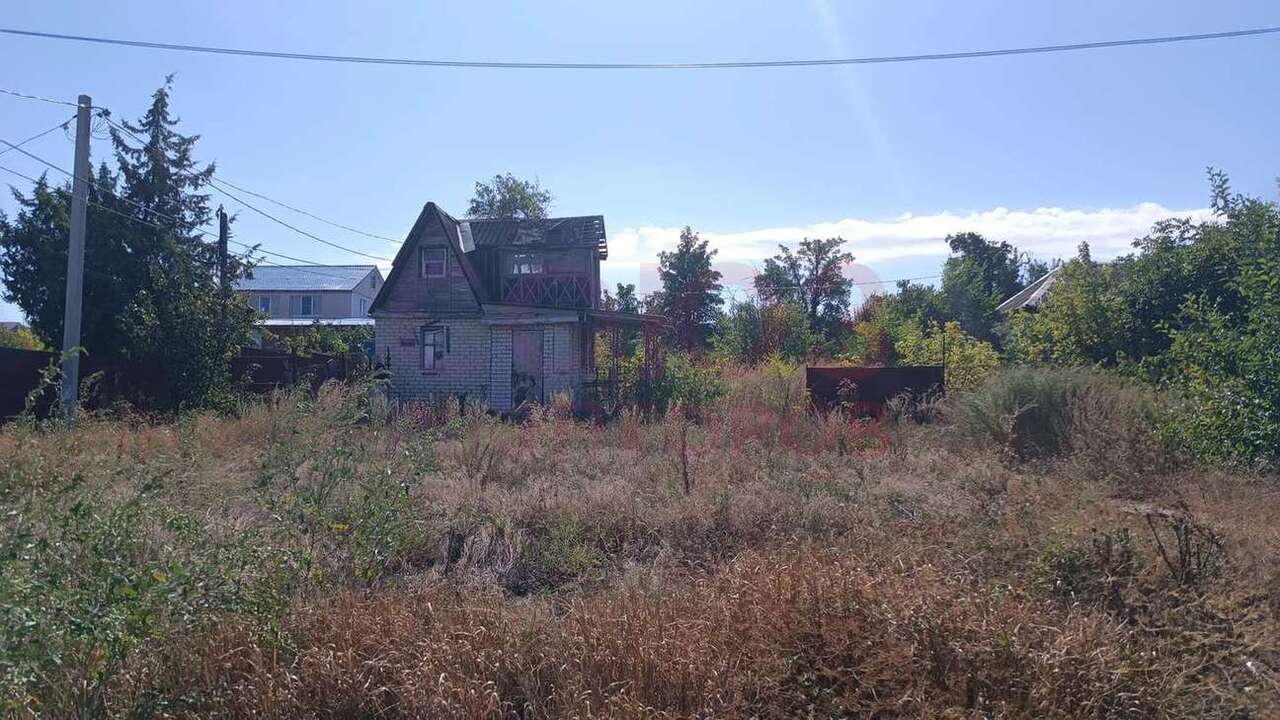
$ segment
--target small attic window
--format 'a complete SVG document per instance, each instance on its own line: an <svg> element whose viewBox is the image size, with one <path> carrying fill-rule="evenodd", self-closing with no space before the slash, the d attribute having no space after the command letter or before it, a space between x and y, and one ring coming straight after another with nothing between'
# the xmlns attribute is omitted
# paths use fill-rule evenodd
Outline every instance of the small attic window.
<svg viewBox="0 0 1280 720"><path fill-rule="evenodd" d="M420 253L421 276L425 278L436 278L445 277L446 273L446 251L442 248L421 248Z"/></svg>

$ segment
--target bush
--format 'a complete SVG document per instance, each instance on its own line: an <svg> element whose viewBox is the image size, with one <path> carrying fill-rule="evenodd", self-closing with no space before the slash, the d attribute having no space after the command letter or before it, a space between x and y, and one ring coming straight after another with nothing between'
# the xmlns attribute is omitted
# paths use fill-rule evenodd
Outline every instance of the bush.
<svg viewBox="0 0 1280 720"><path fill-rule="evenodd" d="M896 343L900 365L942 365L945 371L947 391L965 391L979 386L999 365L999 356L991 344L966 334L957 322L949 322L942 326L935 324L922 333L916 324L906 325Z"/></svg>
<svg viewBox="0 0 1280 720"><path fill-rule="evenodd" d="M1119 375L1081 368L1019 367L1003 370L977 389L955 398L951 415L957 429L967 437L992 443L1011 459L1021 461L1069 455L1091 474L1104 478L1130 483L1171 468L1174 460L1158 430L1167 415L1158 396L1152 390ZM1132 488L1141 495L1142 488Z"/></svg>

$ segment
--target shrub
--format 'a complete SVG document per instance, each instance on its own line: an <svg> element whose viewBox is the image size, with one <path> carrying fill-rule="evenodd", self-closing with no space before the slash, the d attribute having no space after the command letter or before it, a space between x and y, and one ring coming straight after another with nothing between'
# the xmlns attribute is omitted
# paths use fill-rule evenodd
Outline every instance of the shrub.
<svg viewBox="0 0 1280 720"><path fill-rule="evenodd" d="M1099 476L1132 482L1139 476L1170 470L1175 462L1158 430L1167 412L1155 392L1129 379L1107 372L1080 368L1016 367L1001 371L978 389L953 398L951 417L962 435L992 443L1010 458L1019 461L1065 456L1069 453L1087 470Z"/></svg>

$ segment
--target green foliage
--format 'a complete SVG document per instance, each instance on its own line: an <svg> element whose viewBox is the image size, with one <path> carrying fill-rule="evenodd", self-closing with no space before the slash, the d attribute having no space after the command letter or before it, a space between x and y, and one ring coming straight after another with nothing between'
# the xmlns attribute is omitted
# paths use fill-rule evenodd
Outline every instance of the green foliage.
<svg viewBox="0 0 1280 720"><path fill-rule="evenodd" d="M724 394L726 390L725 385L714 368L697 365L687 353L669 353L664 359L663 374L654 381L651 391L654 406L661 412L677 404L689 409L696 411L709 405Z"/></svg>
<svg viewBox="0 0 1280 720"><path fill-rule="evenodd" d="M911 322L920 327L928 327L936 323L941 323L954 319L948 307L946 295L940 290L932 286L903 280L898 282L896 292L888 295L877 295L868 299L867 308L878 320L888 327L899 327Z"/></svg>
<svg viewBox="0 0 1280 720"><path fill-rule="evenodd" d="M995 329L998 321L996 306L1025 286L1021 279L1021 258L1016 248L1005 242L990 242L978 233L967 232L947 236L947 240L953 255L947 260L943 270L942 287L951 317L959 322L966 333L983 340L996 340Z"/></svg>
<svg viewBox="0 0 1280 720"><path fill-rule="evenodd" d="M268 546L255 543L253 535L222 540L207 534L199 516L168 510L143 488L122 501L90 494L79 495L44 512L30 499L11 509L0 548L0 679L7 711L30 705L34 699L79 691L78 705L89 713L100 714L106 686L130 656L157 638L197 632L225 613L264 618L281 610L284 599L278 591L280 559Z"/></svg>
<svg viewBox="0 0 1280 720"><path fill-rule="evenodd" d="M705 348L715 328L723 301L721 294L721 273L711 267L716 251L708 248L708 241L702 239L687 225L682 232L678 246L674 251L659 253L659 274L663 289L650 300L661 314L665 315L670 326L674 346L686 352L699 352Z"/></svg>
<svg viewBox="0 0 1280 720"><path fill-rule="evenodd" d="M840 249L845 241L840 237L826 239L806 238L801 241L798 251L794 252L786 246L779 246L780 254L765 260L763 271L754 277L754 285L762 301L767 304L793 303L803 309L813 330L828 342L834 344L841 334L843 321L847 316L852 283L843 273L844 265L853 261L853 255Z"/></svg>
<svg viewBox="0 0 1280 720"><path fill-rule="evenodd" d="M1120 317L1123 307L1122 301L1109 291L1116 269L1092 261L1087 245L1081 245L1079 256L1064 265L1054 278L1050 298L1034 311L1019 310L1012 313L1005 328L1007 351L1016 362L1029 363L1049 362L1063 365L1082 364L1113 365L1125 357L1123 348L1132 336L1122 331Z"/></svg>
<svg viewBox="0 0 1280 720"><path fill-rule="evenodd" d="M1199 224L1177 219L1158 223L1151 234L1135 243L1140 251L1104 266L1092 262L1085 252L1062 268L1047 299L1034 313L1016 312L1006 326L1010 356L1019 362L1114 365L1161 383L1181 399L1181 414L1166 427L1192 455L1208 460L1275 465L1280 440L1280 353L1275 352L1280 336L1280 212L1275 204L1232 194L1222 172L1209 171L1215 219Z"/></svg>
<svg viewBox="0 0 1280 720"><path fill-rule="evenodd" d="M342 327L322 324L317 321L300 333L278 336L277 340L292 354L304 357L316 354L331 355L361 352L368 343L372 342L374 335L373 328L368 326Z"/></svg>
<svg viewBox="0 0 1280 720"><path fill-rule="evenodd" d="M12 329L0 327L0 347L29 350L46 351L51 348L29 328L22 326Z"/></svg>
<svg viewBox="0 0 1280 720"><path fill-rule="evenodd" d="M91 186L88 211L81 346L96 357L128 357L163 372L163 397L152 398L161 407L207 405L223 394L230 383L227 362L250 337L253 310L224 296L217 284L219 259L215 248L202 242L198 229L211 219L207 196L201 192L213 173L213 165L201 167L192 159L197 137L178 134L170 106L171 85L168 81L153 94L150 108L136 124L123 121L130 134L112 130L117 173L101 165ZM69 232L70 185L52 187L42 178L28 195L14 193L20 209L12 221L0 216L0 276L4 280L6 300L16 303L30 320L37 335L50 345L61 339L65 295L50 289L65 287L66 242ZM232 279L242 275L246 263L232 256L227 272Z"/></svg>
<svg viewBox="0 0 1280 720"><path fill-rule="evenodd" d="M476 182L474 195L468 209L468 217L477 218L543 219L547 217L554 197L550 192L542 188L538 180L529 181L516 178L510 173L503 175L495 175L490 183Z"/></svg>
<svg viewBox="0 0 1280 720"><path fill-rule="evenodd" d="M934 325L922 332L914 325L907 325L895 345L900 365L941 365L945 367L946 387L948 391L963 391L972 389L982 384L999 366L999 355L991 344L974 338L966 334L958 322L949 322L944 326Z"/></svg>
<svg viewBox="0 0 1280 720"><path fill-rule="evenodd" d="M1087 371L1074 369L1011 368L994 375L978 389L958 396L954 410L955 425L963 435L992 443L1017 461L1059 454L1069 447L1072 401L1088 383L1091 376Z"/></svg>
<svg viewBox="0 0 1280 720"><path fill-rule="evenodd" d="M775 354L791 361L802 361L807 357L813 340L808 317L801 307L789 301L762 306L752 300L733 304L728 312L721 317L717 333L713 339L713 347L717 355L724 360L751 366Z"/></svg>

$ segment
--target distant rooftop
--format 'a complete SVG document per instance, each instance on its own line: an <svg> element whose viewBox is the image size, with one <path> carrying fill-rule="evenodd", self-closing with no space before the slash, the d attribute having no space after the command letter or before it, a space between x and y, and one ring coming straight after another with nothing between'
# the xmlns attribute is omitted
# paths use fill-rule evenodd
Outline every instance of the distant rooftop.
<svg viewBox="0 0 1280 720"><path fill-rule="evenodd" d="M1020 291L1006 300L997 307L997 311L1003 313L1009 313L1019 309L1033 309L1038 307L1049 295L1061 266L1052 269Z"/></svg>
<svg viewBox="0 0 1280 720"><path fill-rule="evenodd" d="M292 265L288 266L260 265L251 270L251 274L237 281L235 289L264 291L277 290L294 290L298 291L317 290L348 291L353 289L371 272L377 270L375 265Z"/></svg>

